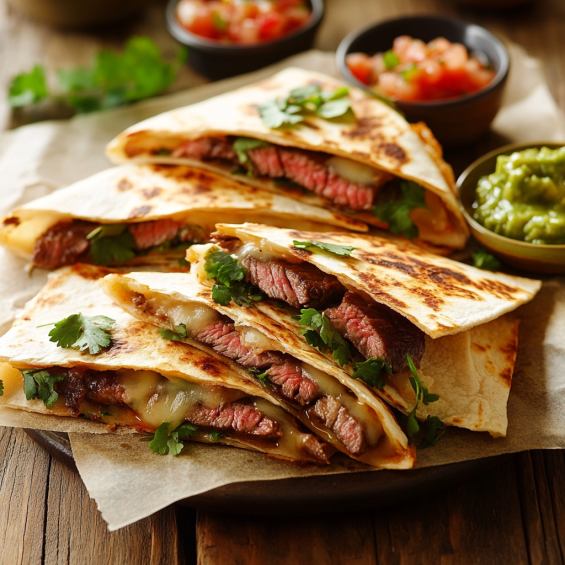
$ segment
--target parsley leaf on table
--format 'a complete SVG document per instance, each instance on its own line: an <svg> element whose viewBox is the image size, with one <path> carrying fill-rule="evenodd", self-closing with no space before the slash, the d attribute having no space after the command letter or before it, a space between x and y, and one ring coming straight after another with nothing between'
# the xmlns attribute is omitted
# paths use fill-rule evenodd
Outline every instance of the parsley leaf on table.
<svg viewBox="0 0 565 565"><path fill-rule="evenodd" d="M500 270L501 264L499 260L493 255L485 249L480 249L473 252L472 255L474 266L483 270L496 271Z"/></svg>
<svg viewBox="0 0 565 565"><path fill-rule="evenodd" d="M176 456L182 451L184 444L181 440L181 438L193 437L198 435L200 431L198 427L188 423L184 423L175 429L170 431L171 422L163 422L156 430L149 442L149 446L153 453L164 455L169 454Z"/></svg>
<svg viewBox="0 0 565 565"><path fill-rule="evenodd" d="M54 384L67 378L63 375L51 375L48 371L39 369L21 370L24 377L24 391L27 400L38 399L42 400L47 408L51 409L53 405L58 399L58 394L54 389Z"/></svg>
<svg viewBox="0 0 565 565"><path fill-rule="evenodd" d="M357 363L354 366L353 378L360 379L365 382L369 386L381 390L385 387L385 382L381 375L383 370L390 375L392 371L388 363L383 359L374 357L370 357L366 361Z"/></svg>
<svg viewBox="0 0 565 565"><path fill-rule="evenodd" d="M174 325L174 331L166 329L158 329L158 333L160 334L163 339L167 340L178 341L187 338L187 329L185 324L180 324L178 325Z"/></svg>
<svg viewBox="0 0 565 565"><path fill-rule="evenodd" d="M56 343L58 347L83 351L88 350L90 354L95 355L110 345L111 339L110 332L116 321L106 316L86 316L79 313L70 316L54 324L45 324L48 325L56 325L49 333L50 341Z"/></svg>
<svg viewBox="0 0 565 565"><path fill-rule="evenodd" d="M295 247L307 249L314 251L316 249L308 249L312 247L318 248L330 253L334 254L338 256L350 256L355 247L332 244L315 241L301 241L293 240L293 244Z"/></svg>

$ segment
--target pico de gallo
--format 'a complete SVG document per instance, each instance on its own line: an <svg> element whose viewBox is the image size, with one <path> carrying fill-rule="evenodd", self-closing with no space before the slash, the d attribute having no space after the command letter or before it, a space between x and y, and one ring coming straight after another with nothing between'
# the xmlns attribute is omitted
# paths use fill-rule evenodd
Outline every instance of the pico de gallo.
<svg viewBox="0 0 565 565"><path fill-rule="evenodd" d="M190 32L208 39L226 43L245 44L253 44L275 40L291 33L308 22L311 16L311 10L305 0L181 0L177 6L177 17L180 24Z"/></svg>
<svg viewBox="0 0 565 565"><path fill-rule="evenodd" d="M384 53L377 53L372 56L362 53L352 53L346 56L346 63L351 73L361 82L374 88L376 92L394 100L409 101L426 101L448 99L472 93L482 89L493 80L495 73L486 59L479 54L469 54L465 46L459 43L453 43L442 37L436 38L428 43L408 36L399 36L394 40L392 49Z"/></svg>

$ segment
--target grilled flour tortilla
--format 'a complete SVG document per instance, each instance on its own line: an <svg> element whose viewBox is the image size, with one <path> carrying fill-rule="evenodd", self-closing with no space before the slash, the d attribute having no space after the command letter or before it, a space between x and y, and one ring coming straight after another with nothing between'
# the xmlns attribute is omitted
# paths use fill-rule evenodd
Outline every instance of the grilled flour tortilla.
<svg viewBox="0 0 565 565"><path fill-rule="evenodd" d="M101 283L105 292L126 311L141 320L177 333L175 337L203 350L226 362L233 370L253 383L262 383L264 392L275 402L282 405L307 427L333 446L351 457L377 468L402 469L413 467L414 452L390 411L363 383L351 379L348 375L302 341L298 336L255 308L244 308L232 303L224 307L214 301L209 287L199 284L193 276L184 272L169 276L156 273L109 274Z"/></svg>
<svg viewBox="0 0 565 565"><path fill-rule="evenodd" d="M117 164L131 159L140 162L191 163L229 175L239 167L244 173L243 182L285 193L306 203L346 211L351 217L411 238L418 234L420 241L449 248L463 248L468 237L468 230L455 198L453 171L443 160L441 148L425 124L411 125L390 107L356 88L350 88L349 98L355 119L325 119L311 115L299 124L275 129L266 125L259 113L259 105L287 98L293 89L317 85L327 93L344 86L341 82L325 75L290 67L268 79L184 108L180 108L146 120L126 130L108 145L108 156ZM389 224L382 211L377 216L372 213L372 205L402 200L405 211L417 228ZM283 188L290 181L304 190ZM261 140L262 144L249 144L250 140Z"/></svg>
<svg viewBox="0 0 565 565"><path fill-rule="evenodd" d="M234 179L227 179L214 173L187 166L128 165L107 170L23 206L5 218L0 228L0 243L18 255L38 266L53 268L80 262L103 264L160 264L183 258L187 247L196 242L205 242L218 221L240 222L252 219L283 227L292 227L327 231L329 226L365 231L365 225L324 209L302 204L289 198L243 184Z"/></svg>
<svg viewBox="0 0 565 565"><path fill-rule="evenodd" d="M0 339L0 378L3 382L4 392L0 399L0 406L63 417L87 416L91 419L93 428L102 423L151 432L165 422L170 422L169 431L185 422L191 423L196 430L190 439L203 442L218 442L306 463L327 464L333 449L314 436L301 430L295 419L274 403L258 385L242 378L218 359L184 344L163 340L154 327L136 320L117 307L100 289L98 279L111 271L87 265L76 265L51 274L47 285L26 307L9 332ZM115 320L110 347L97 355L61 348L49 341L49 327L37 327L79 312L88 316L106 316ZM54 385L59 397L49 410L40 399L26 400L22 370L32 369L64 377Z"/></svg>
<svg viewBox="0 0 565 565"><path fill-rule="evenodd" d="M506 407L517 349L518 321L508 313L532 299L540 287L540 282L481 270L424 252L407 244L399 245L378 237L296 231L246 224L242 226L217 225L216 241L246 269L246 281L270 298L256 302L254 306L298 336L309 326L300 325L293 315L310 308L324 314L327 320L353 350L343 368L351 376L355 374L356 365L370 359L387 361L391 374L381 371L384 387L372 389L406 414L412 410L416 397L411 384L407 354L411 356L420 378L431 394L440 395L438 400L417 405L416 417L437 416L446 424L489 432L494 436L505 436L507 425ZM217 283L208 279L207 260L217 247L209 245L195 246L188 253L192 273L204 284ZM326 359L338 364L331 351L326 351ZM334 252L325 251L310 242L329 246Z"/></svg>

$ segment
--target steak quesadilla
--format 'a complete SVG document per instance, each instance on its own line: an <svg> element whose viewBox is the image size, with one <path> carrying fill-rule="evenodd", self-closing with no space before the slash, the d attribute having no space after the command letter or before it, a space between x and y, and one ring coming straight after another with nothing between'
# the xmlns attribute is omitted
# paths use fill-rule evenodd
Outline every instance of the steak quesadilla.
<svg viewBox="0 0 565 565"><path fill-rule="evenodd" d="M37 266L51 268L82 262L104 265L161 264L184 258L186 248L197 242L205 242L218 221L239 222L251 219L283 227L304 228L325 231L331 226L364 231L366 226L342 215L309 205L303 205L292 199L240 183L234 179L227 179L214 173L186 166L138 166L128 165L107 170L23 206L4 218L0 228L0 244Z"/></svg>
<svg viewBox="0 0 565 565"><path fill-rule="evenodd" d="M347 374L349 381L362 380L391 404L410 416L422 419L437 417L447 424L491 433L494 437L505 435L507 426L506 407L516 354L518 322L509 312L532 299L540 287L541 282L481 270L424 252L408 244L398 245L382 238L344 234L305 232L246 224L242 226L217 225L216 244L194 246L188 253L192 275L212 290L213 299L235 309L234 301L244 303L245 296L254 306L246 310L259 310L290 332L304 348L317 349L334 365ZM418 427L412 419L412 430ZM264 299L255 300L262 292ZM157 288L168 290L161 283ZM152 292L157 287L147 285Z"/></svg>
<svg viewBox="0 0 565 565"><path fill-rule="evenodd" d="M111 271L87 265L75 265L50 274L48 284L27 306L10 331L0 339L0 379L3 385L0 389L0 406L63 417L81 417L113 427L121 425L144 433L164 429L162 436L157 433L150 447L160 453L181 451L183 438L203 442L218 442L304 463L327 464L333 449L312 434L303 432L294 418L273 402L260 386L240 377L218 359L188 345L162 339L153 326L135 320L111 302L98 286L98 279ZM96 339L88 333L87 324L99 323L102 317L113 322L108 346L98 353L63 348L44 325L79 313L87 322L82 331L87 340Z"/></svg>
<svg viewBox="0 0 565 565"><path fill-rule="evenodd" d="M242 308L233 303L223 306L214 301L210 287L199 284L189 273L178 273L173 276L164 276L160 273L130 273L109 275L101 281L103 289L119 306L139 319L161 327L169 338L183 341L216 356L251 382L260 383L273 402L278 402L307 427L340 451L360 461L378 468L401 469L412 467L414 460L413 450L388 408L363 383L350 379L348 375L317 352L304 345L299 337L255 308Z"/></svg>
<svg viewBox="0 0 565 565"><path fill-rule="evenodd" d="M341 210L357 220L436 246L462 249L468 237L468 229L456 201L452 169L442 158L441 148L425 124L411 125L388 105L355 88L348 88L336 79L317 73L290 67L268 79L184 108L177 109L146 120L126 130L108 145L108 156L116 163L132 160L140 162L189 163L229 175L240 172L244 182L284 193L310 204Z"/></svg>

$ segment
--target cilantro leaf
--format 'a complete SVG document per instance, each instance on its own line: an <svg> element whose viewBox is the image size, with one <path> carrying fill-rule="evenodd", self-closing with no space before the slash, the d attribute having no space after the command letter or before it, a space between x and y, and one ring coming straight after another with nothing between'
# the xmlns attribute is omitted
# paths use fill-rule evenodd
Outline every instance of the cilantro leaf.
<svg viewBox="0 0 565 565"><path fill-rule="evenodd" d="M435 416L428 416L424 424L426 429L424 437L422 443L417 447L424 449L436 445L438 441L442 438L445 433L447 429L439 418Z"/></svg>
<svg viewBox="0 0 565 565"><path fill-rule="evenodd" d="M389 375L392 374L392 370L386 360L380 358L372 357L363 362L356 363L354 366L353 378L360 379L371 387L381 390L385 387L385 382L381 375L383 370L384 369Z"/></svg>
<svg viewBox="0 0 565 565"><path fill-rule="evenodd" d="M2 380L0 380L0 397L3 396L4 390L4 385Z"/></svg>
<svg viewBox="0 0 565 565"><path fill-rule="evenodd" d="M350 256L355 247L332 244L315 241L301 241L293 240L293 246L300 248L308 249L312 247L321 249L327 252L334 254L338 256Z"/></svg>
<svg viewBox="0 0 565 565"><path fill-rule="evenodd" d="M416 395L416 402L408 417L406 424L406 433L408 437L411 437L420 430L420 428L415 416L420 400L426 405L436 401L439 399L439 395L429 393L427 387L422 382L417 373L416 368L410 355L407 352L407 358L408 366L412 375L409 379L411 385Z"/></svg>
<svg viewBox="0 0 565 565"><path fill-rule="evenodd" d="M79 313L70 316L54 324L55 326L49 333L50 341L56 343L58 347L77 349L81 351L88 350L90 354L94 355L99 353L102 349L108 347L111 342L110 332L116 321L105 316L86 316Z"/></svg>
<svg viewBox="0 0 565 565"><path fill-rule="evenodd" d="M289 112L285 105L283 109L280 108L276 101L269 101L259 105L258 109L260 116L265 124L272 129L276 129L286 125L294 125L305 120L301 115L296 114L296 112Z"/></svg>
<svg viewBox="0 0 565 565"><path fill-rule="evenodd" d="M199 428L189 423L184 423L174 430L170 431L171 422L163 422L155 431L153 437L149 442L149 446L153 453L164 455L169 454L176 456L182 451L184 444L180 438L192 437L199 434Z"/></svg>
<svg viewBox="0 0 565 565"><path fill-rule="evenodd" d="M388 224L390 230L393 234L405 236L408 239L412 239L418 236L418 229L412 221L408 214L414 209L419 208L428 209L425 200L425 189L412 181L402 181L401 186L402 198L398 199L392 199L373 206L372 210L374 215L380 220Z"/></svg>
<svg viewBox="0 0 565 565"><path fill-rule="evenodd" d="M499 260L493 255L485 249L480 249L472 253L473 262L475 267L485 270L494 271L500 270L501 264Z"/></svg>
<svg viewBox="0 0 565 565"><path fill-rule="evenodd" d="M12 108L19 108L39 101L47 97L49 93L46 80L44 67L40 65L35 65L31 71L17 75L12 80L9 88L8 101Z"/></svg>
<svg viewBox="0 0 565 565"><path fill-rule="evenodd" d="M233 144L233 148L237 155L240 164L245 165L251 166L251 162L247 152L259 148L272 146L267 142L261 140L242 137L238 137Z"/></svg>
<svg viewBox="0 0 565 565"><path fill-rule="evenodd" d="M199 435L200 429L196 426L187 422L185 422L178 427L174 432L181 438L194 437Z"/></svg>
<svg viewBox="0 0 565 565"><path fill-rule="evenodd" d="M225 433L217 431L214 431L210 433L210 440L213 442L217 442L221 439L225 437Z"/></svg>
<svg viewBox="0 0 565 565"><path fill-rule="evenodd" d="M163 339L167 340L178 341L187 338L187 329L185 324L180 324L178 325L174 325L174 331L165 329L159 329L157 330Z"/></svg>
<svg viewBox="0 0 565 565"><path fill-rule="evenodd" d="M383 61L387 70L390 70L397 66L400 62L399 58L393 50L388 50L390 51L385 52L383 56Z"/></svg>
<svg viewBox="0 0 565 565"><path fill-rule="evenodd" d="M309 326L300 330L301 333L309 344L323 352L327 349L332 350L332 355L338 362L341 367L350 361L350 349L348 344L338 331L334 327L330 319L323 313L320 314L317 310L311 308L309 309L302 309L300 315L296 316L300 325Z"/></svg>
<svg viewBox="0 0 565 565"><path fill-rule="evenodd" d="M350 101L346 98L340 98L342 99L330 100L323 104L316 110L316 114L321 117L327 119L331 119L341 117L346 115L351 109Z"/></svg>
<svg viewBox="0 0 565 565"><path fill-rule="evenodd" d="M54 389L55 383L63 380L67 377L63 375L51 375L47 370L31 370L21 370L24 377L24 391L27 400L38 399L42 400L46 407L50 410L58 398L58 394Z"/></svg>
<svg viewBox="0 0 565 565"><path fill-rule="evenodd" d="M136 255L136 245L134 236L127 228L127 224L111 224L100 226L87 235L87 239L91 241L90 251L95 263L99 265L106 265L114 263L123 263L133 259Z"/></svg>
<svg viewBox="0 0 565 565"><path fill-rule="evenodd" d="M265 373L257 374L256 377L259 381L259 382L262 387L266 387L270 385L272 383L271 382L267 373L268 372L263 372Z"/></svg>
<svg viewBox="0 0 565 565"><path fill-rule="evenodd" d="M246 273L246 269L242 266L230 255L221 251L208 253L205 264L205 270L209 279L215 279L224 286L229 287L235 282L243 279Z"/></svg>
<svg viewBox="0 0 565 565"><path fill-rule="evenodd" d="M164 422L155 430L153 438L149 443L149 447L153 453L157 453L163 456L169 452L168 440L169 442L169 427L171 424L171 422Z"/></svg>

